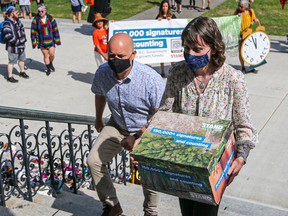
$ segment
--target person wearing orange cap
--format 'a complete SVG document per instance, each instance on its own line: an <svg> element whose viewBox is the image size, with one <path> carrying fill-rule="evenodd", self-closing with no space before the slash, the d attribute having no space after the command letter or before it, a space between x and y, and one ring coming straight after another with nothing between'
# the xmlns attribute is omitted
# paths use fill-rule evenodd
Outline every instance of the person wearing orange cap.
<svg viewBox="0 0 288 216"><path fill-rule="evenodd" d="M104 63L108 60L107 53L107 49L108 45L107 40L108 42L108 31L106 27L104 26L108 23L108 19L101 17L103 16L99 13L95 13L95 18L92 24L93 27L95 27L95 29L92 36L93 40L94 48L94 54L97 67Z"/></svg>

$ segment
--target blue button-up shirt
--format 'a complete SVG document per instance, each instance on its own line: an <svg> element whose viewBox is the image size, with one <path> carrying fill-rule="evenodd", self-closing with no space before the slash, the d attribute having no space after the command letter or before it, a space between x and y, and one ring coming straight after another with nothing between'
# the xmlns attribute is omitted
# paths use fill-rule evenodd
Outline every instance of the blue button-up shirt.
<svg viewBox="0 0 288 216"><path fill-rule="evenodd" d="M100 95L105 97L112 115L113 119L120 128L129 132L136 132L146 124L154 109L158 109L160 105L161 99L165 89L165 84L161 76L153 69L134 60L132 69L128 76L122 81L118 80L116 74L111 69L107 62L100 66L96 72L91 89L96 95Z"/></svg>

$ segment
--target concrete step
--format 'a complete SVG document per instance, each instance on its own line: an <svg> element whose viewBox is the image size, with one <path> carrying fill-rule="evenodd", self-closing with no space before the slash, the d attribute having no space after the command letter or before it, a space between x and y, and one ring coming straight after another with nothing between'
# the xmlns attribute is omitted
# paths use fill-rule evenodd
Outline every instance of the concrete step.
<svg viewBox="0 0 288 216"><path fill-rule="evenodd" d="M24 216L28 215L35 216L43 215L41 216L59 215L64 216L68 215L83 216L100 216L102 213L102 203L100 202L96 192L88 189L82 188L75 194L71 192L66 188L64 188L63 192L55 198L47 194L47 191L39 191L33 198L33 202L29 202L22 199L12 197L6 202L7 210L0 213L5 212L6 215ZM142 187L138 185L128 184L125 186L121 184L114 184L122 207L124 212L122 216L137 216L143 215L142 205L144 198L142 191ZM161 194L161 201L159 205L159 215L180 215L180 212L177 198L169 195Z"/></svg>
<svg viewBox="0 0 288 216"><path fill-rule="evenodd" d="M1 213L0 215L6 216L39 216L43 215L48 216L71 216L74 214L67 212L47 206L42 205L32 202L31 202L21 199L15 197L11 197L7 202L6 205L6 209L5 207L1 207Z"/></svg>
<svg viewBox="0 0 288 216"><path fill-rule="evenodd" d="M33 197L33 203L20 199L12 198L7 201L7 207L10 208L2 211L3 207L0 209L1 211L0 215L7 216L13 215L14 216L40 216L64 216L68 215L79 216L100 216L102 212L102 203L100 202L96 192L94 191L83 188L80 189L77 194L67 191L70 189L64 188L63 192L56 198L47 195L47 192L41 192ZM278 216L287 216L288 212L287 209L283 209L246 200L242 200L234 197L224 196L219 209L219 216L269 216L273 215ZM142 206L144 198L141 185L127 184L127 186L120 184L115 184L116 191L124 212L122 216L143 216L143 210ZM178 200L178 198L176 197L161 193L160 200L158 208L159 212L159 216L181 216Z"/></svg>

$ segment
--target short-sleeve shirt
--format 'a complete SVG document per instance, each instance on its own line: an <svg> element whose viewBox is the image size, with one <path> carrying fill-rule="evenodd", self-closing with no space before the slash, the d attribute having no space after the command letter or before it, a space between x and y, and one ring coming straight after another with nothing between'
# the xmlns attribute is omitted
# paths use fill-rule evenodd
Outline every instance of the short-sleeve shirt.
<svg viewBox="0 0 288 216"><path fill-rule="evenodd" d="M91 89L96 95L100 95L105 97L115 123L123 130L130 132L136 132L146 124L151 115L153 115L153 110L159 108L162 96L165 89L165 84L162 78L155 70L148 66L135 61L133 63L132 69L127 77L122 82L118 80L116 74L111 69L107 62L101 65L96 72Z"/></svg>
<svg viewBox="0 0 288 216"><path fill-rule="evenodd" d="M102 29L104 30L95 29L93 32L93 42L95 47L96 45L100 47L103 53L107 53L108 45L107 40L108 42L108 32L106 28ZM95 50L96 52L96 49Z"/></svg>

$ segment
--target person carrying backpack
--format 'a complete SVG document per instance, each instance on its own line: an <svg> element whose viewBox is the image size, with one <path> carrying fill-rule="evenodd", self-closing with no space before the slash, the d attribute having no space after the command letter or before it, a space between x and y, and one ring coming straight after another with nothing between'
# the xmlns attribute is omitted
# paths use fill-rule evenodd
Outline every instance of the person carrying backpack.
<svg viewBox="0 0 288 216"><path fill-rule="evenodd" d="M7 10L6 12L7 16L5 19L3 27L3 32L6 45L6 49L8 53L8 60L9 60L7 68L8 73L7 77L7 81L12 83L16 83L19 81L13 77L13 72L14 64L18 63L20 69L20 73L19 76L26 79L30 77L25 73L24 68L25 64L24 61L26 60L25 49L25 44L27 40L26 37L24 27L18 17L19 15L18 9L13 6L10 6Z"/></svg>

